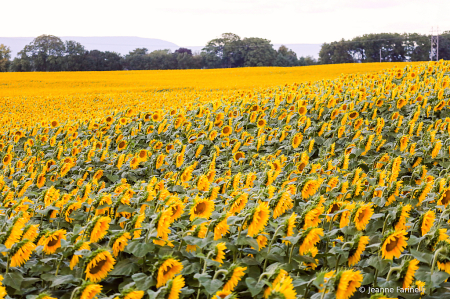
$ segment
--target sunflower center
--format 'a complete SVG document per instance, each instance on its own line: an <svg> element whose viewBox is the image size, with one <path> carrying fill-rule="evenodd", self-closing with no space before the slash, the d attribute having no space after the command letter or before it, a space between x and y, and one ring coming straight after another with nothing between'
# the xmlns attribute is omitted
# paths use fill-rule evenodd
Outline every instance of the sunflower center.
<svg viewBox="0 0 450 299"><path fill-rule="evenodd" d="M386 249L387 251L391 251L395 249L397 246L399 239L398 237L394 237L394 241L393 239L389 244L386 245Z"/></svg>
<svg viewBox="0 0 450 299"><path fill-rule="evenodd" d="M55 246L58 242L59 238L57 237L54 239L53 239L46 244L51 247L51 246Z"/></svg>
<svg viewBox="0 0 450 299"><path fill-rule="evenodd" d="M108 260L104 259L97 263L97 265L91 268L89 272L91 273L89 274L95 274L99 272L100 271L107 261Z"/></svg>
<svg viewBox="0 0 450 299"><path fill-rule="evenodd" d="M167 267L166 270L163 270L163 275L166 276L168 272L169 274L170 270L172 270L172 268L168 267Z"/></svg>
<svg viewBox="0 0 450 299"><path fill-rule="evenodd" d="M194 211L195 214L199 214L203 213L206 209L206 204L202 202L202 203L197 204Z"/></svg>
<svg viewBox="0 0 450 299"><path fill-rule="evenodd" d="M364 213L365 215L364 211L362 211L359 213L358 220L360 222L362 222L364 219L364 215L365 217Z"/></svg>
<svg viewBox="0 0 450 299"><path fill-rule="evenodd" d="M338 210L339 209L339 205L337 204L333 204L331 208L329 213L332 214Z"/></svg>
<svg viewBox="0 0 450 299"><path fill-rule="evenodd" d="M444 196L442 202L443 205L447 205L449 203L450 199L450 190L448 191L446 191Z"/></svg>

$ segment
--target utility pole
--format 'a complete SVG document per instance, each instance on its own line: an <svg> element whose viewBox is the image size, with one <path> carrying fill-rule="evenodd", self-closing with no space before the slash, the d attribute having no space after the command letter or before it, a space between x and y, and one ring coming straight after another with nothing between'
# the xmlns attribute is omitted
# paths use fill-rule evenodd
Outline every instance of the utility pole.
<svg viewBox="0 0 450 299"><path fill-rule="evenodd" d="M434 34L434 30L432 26L431 35L431 47L430 56L430 60L434 60L434 56L436 56L436 61L440 60L439 59L439 29L437 26L436 33L437 34Z"/></svg>

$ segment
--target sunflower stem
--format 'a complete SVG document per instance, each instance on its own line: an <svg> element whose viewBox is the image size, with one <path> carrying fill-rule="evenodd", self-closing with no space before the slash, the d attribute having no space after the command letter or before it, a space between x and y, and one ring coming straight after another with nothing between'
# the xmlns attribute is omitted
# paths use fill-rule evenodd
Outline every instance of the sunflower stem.
<svg viewBox="0 0 450 299"><path fill-rule="evenodd" d="M314 280L312 280L307 284L303 298L307 298L307 297L310 287Z"/></svg>
<svg viewBox="0 0 450 299"><path fill-rule="evenodd" d="M238 241L240 237L242 229L241 229L244 225L249 215L246 215L240 227L238 227L238 235L236 240ZM233 254L233 263L236 262L237 255L237 251L236 250Z"/></svg>
<svg viewBox="0 0 450 299"><path fill-rule="evenodd" d="M217 278L220 273L225 273L225 275L228 274L228 271L224 269L222 269L217 271L216 271L213 277L213 280Z"/></svg>
<svg viewBox="0 0 450 299"><path fill-rule="evenodd" d="M8 274L10 266L10 256L8 253L7 262L6 270L5 274Z"/></svg>
<svg viewBox="0 0 450 299"><path fill-rule="evenodd" d="M270 275L271 274L267 272L263 272L260 276L257 282L259 283L261 281L262 277Z"/></svg>
<svg viewBox="0 0 450 299"><path fill-rule="evenodd" d="M389 213L386 217L386 218L383 225L382 231L382 235L384 235L385 229L387 222L387 221L389 218Z"/></svg>
<svg viewBox="0 0 450 299"><path fill-rule="evenodd" d="M296 244L292 244L289 255L289 259L288 262L290 265L292 258L293 252L295 245Z"/></svg>
<svg viewBox="0 0 450 299"><path fill-rule="evenodd" d="M276 230L272 239L271 238L271 243L270 241L267 253L267 256L264 262L263 270L262 271L264 272L266 268L268 259L272 245L275 240L277 237L278 231L283 228L284 228L284 224L283 226L279 226Z"/></svg>
<svg viewBox="0 0 450 299"><path fill-rule="evenodd" d="M76 287L73 291L71 295L70 299L73 299L76 292L76 291L80 289L82 287Z"/></svg>
<svg viewBox="0 0 450 299"><path fill-rule="evenodd" d="M399 267L391 267L386 279L386 281L389 281L391 274L396 271L399 271L403 268Z"/></svg>
<svg viewBox="0 0 450 299"><path fill-rule="evenodd" d="M210 254L214 254L214 252L210 251L207 256L205 260L205 261L202 273L205 273L206 271L207 266L207 262L208 258L212 255Z"/></svg>
<svg viewBox="0 0 450 299"><path fill-rule="evenodd" d="M437 250L434 255L431 269L431 275L433 275L434 270L437 260L437 258L439 254L444 248L445 247L441 247L438 249Z"/></svg>
<svg viewBox="0 0 450 299"><path fill-rule="evenodd" d="M64 255L63 253L60 259L59 259L55 273L55 276L57 276L60 268L60 266L64 257Z"/></svg>
<svg viewBox="0 0 450 299"><path fill-rule="evenodd" d="M328 287L325 287L322 294L320 299L323 299L325 295L327 288Z"/></svg>

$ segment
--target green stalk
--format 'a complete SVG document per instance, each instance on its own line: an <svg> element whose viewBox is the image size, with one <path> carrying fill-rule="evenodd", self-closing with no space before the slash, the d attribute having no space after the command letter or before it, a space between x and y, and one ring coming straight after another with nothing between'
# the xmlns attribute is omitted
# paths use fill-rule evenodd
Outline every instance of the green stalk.
<svg viewBox="0 0 450 299"><path fill-rule="evenodd" d="M285 227L283 226L279 226L276 230L272 239L271 238L271 242L269 244L267 255L266 259L265 260L263 268L263 273L265 270L267 265L268 257L269 256L272 245L275 240L277 236L278 231L283 228Z"/></svg>
<svg viewBox="0 0 450 299"><path fill-rule="evenodd" d="M431 275L433 275L434 270L437 260L437 258L440 252L444 250L444 247L440 247L435 253L433 259L431 270Z"/></svg>
<svg viewBox="0 0 450 299"><path fill-rule="evenodd" d="M399 271L403 268L399 267L391 267L386 279L386 281L389 281L391 274L396 271Z"/></svg>
<svg viewBox="0 0 450 299"><path fill-rule="evenodd" d="M213 280L217 278L217 276L221 273L225 273L225 275L228 274L228 271L224 269L223 269L216 271L213 277Z"/></svg>

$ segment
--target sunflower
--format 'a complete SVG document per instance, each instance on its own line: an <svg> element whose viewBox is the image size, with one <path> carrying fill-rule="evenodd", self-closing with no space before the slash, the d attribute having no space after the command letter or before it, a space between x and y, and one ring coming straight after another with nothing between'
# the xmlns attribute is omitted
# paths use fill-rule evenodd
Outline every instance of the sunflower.
<svg viewBox="0 0 450 299"><path fill-rule="evenodd" d="M74 252L84 250L90 250L89 242L86 242L80 241L74 245ZM70 269L73 270L73 268L78 264L80 256L82 255L78 255L74 254L70 262Z"/></svg>
<svg viewBox="0 0 450 299"><path fill-rule="evenodd" d="M34 298L36 299L56 299L58 298L51 297L48 293L44 292L45 293L41 293L36 297ZM2 298L1 296L0 294L0 298Z"/></svg>
<svg viewBox="0 0 450 299"><path fill-rule="evenodd" d="M217 223L214 228L214 239L215 241L221 238L228 233L229 233L229 226L227 223L228 217L232 215L229 212L217 220Z"/></svg>
<svg viewBox="0 0 450 299"><path fill-rule="evenodd" d="M8 153L8 154L5 155L2 160L3 164L6 166L10 164L12 160L12 155Z"/></svg>
<svg viewBox="0 0 450 299"><path fill-rule="evenodd" d="M157 221L157 237L167 241L168 239L168 234L170 233L170 229L169 228L172 222L172 209L168 208L170 209L166 209L159 213L159 214L156 221Z"/></svg>
<svg viewBox="0 0 450 299"><path fill-rule="evenodd" d="M223 291L230 292L231 292L234 290L238 283L245 274L245 272L243 272L247 270L247 267L241 267L237 266L235 267L230 269L229 272L233 271L232 272L232 274L228 281L227 281L223 287Z"/></svg>
<svg viewBox="0 0 450 299"><path fill-rule="evenodd" d="M122 140L118 143L117 150L117 151L121 151L125 149L127 145L127 141L126 140Z"/></svg>
<svg viewBox="0 0 450 299"><path fill-rule="evenodd" d="M320 186L320 184L318 181L311 179L307 181L306 181L303 186L302 189L301 194L302 192L302 197L303 199L307 199L315 194L318 190Z"/></svg>
<svg viewBox="0 0 450 299"><path fill-rule="evenodd" d="M267 202L260 202L258 206L254 209L250 218L252 220L248 228L248 232L247 235L251 237L253 237L263 230L269 220L270 212Z"/></svg>
<svg viewBox="0 0 450 299"><path fill-rule="evenodd" d="M166 257L159 267L158 270L157 279L157 283L156 287L158 288L164 285L182 271L183 267L183 265L178 260L171 257Z"/></svg>
<svg viewBox="0 0 450 299"><path fill-rule="evenodd" d="M303 135L299 132L295 134L292 138L291 144L294 149L298 148L298 147L301 143L303 139Z"/></svg>
<svg viewBox="0 0 450 299"><path fill-rule="evenodd" d="M365 204L359 207L359 208L356 212L354 217L355 227L360 231L365 229L368 223L374 212L372 208L372 204L370 202L369 204Z"/></svg>
<svg viewBox="0 0 450 299"><path fill-rule="evenodd" d="M39 231L39 224L30 224L26 226L25 226L23 230L22 240L26 240L25 239L32 241L33 243L39 234L38 229Z"/></svg>
<svg viewBox="0 0 450 299"><path fill-rule="evenodd" d="M85 282L81 287L80 294L81 292L80 299L93 299L96 295L100 293L102 289L102 286L98 284L95 284L91 282Z"/></svg>
<svg viewBox="0 0 450 299"><path fill-rule="evenodd" d="M396 231L405 230L406 228L405 223L406 225L406 221L409 216L409 213L412 208L412 206L408 204L408 205L400 207L400 216L399 216L397 221L395 224L394 228Z"/></svg>
<svg viewBox="0 0 450 299"><path fill-rule="evenodd" d="M296 225L296 218L298 215L294 212L285 222L285 233L286 237L290 237L293 236L294 232L294 229ZM285 244L291 244L290 241L283 240L282 242Z"/></svg>
<svg viewBox="0 0 450 299"><path fill-rule="evenodd" d="M214 299L222 299L227 298L233 299L238 298L232 292L223 290L220 290L216 292L216 294L211 298ZM227 297L229 296L231 297Z"/></svg>
<svg viewBox="0 0 450 299"><path fill-rule="evenodd" d="M276 219L282 215L288 210L292 208L293 208L293 201L288 191L282 193L281 194L275 207L273 210L273 218Z"/></svg>
<svg viewBox="0 0 450 299"><path fill-rule="evenodd" d="M227 125L228 126L224 126L221 131L222 135L225 136L230 136L232 132L232 127Z"/></svg>
<svg viewBox="0 0 450 299"><path fill-rule="evenodd" d="M278 282L273 284L273 288L270 293L269 297L273 294L277 297L276 295L281 295L280 297L284 298L285 299L295 299L297 294L295 290L292 282L292 278L290 276L286 276L283 278Z"/></svg>
<svg viewBox="0 0 450 299"><path fill-rule="evenodd" d="M422 217L421 226L421 230L422 236L423 236L429 232L433 226L434 225L435 217L435 212L432 210L428 210Z"/></svg>
<svg viewBox="0 0 450 299"><path fill-rule="evenodd" d="M140 290L136 290L133 288L129 289L125 290L127 291L122 291L122 295L118 298L121 299L142 299L145 294L144 291ZM115 297L115 299L116 299L119 297Z"/></svg>
<svg viewBox="0 0 450 299"><path fill-rule="evenodd" d="M320 242L320 236L321 236L325 235L322 228L310 228L303 232L301 237L299 241L300 242L299 253L300 255L304 255L308 252L319 242Z"/></svg>
<svg viewBox="0 0 450 299"><path fill-rule="evenodd" d="M28 219L21 217L16 217L13 222L12 226L8 231L6 235L7 237L5 241L4 240L4 245L8 248L10 248L16 243L20 240L23 233L23 230L22 230L25 226L28 220Z"/></svg>
<svg viewBox="0 0 450 299"><path fill-rule="evenodd" d="M14 245L11 250L9 254L11 257L11 261L10 266L13 267L17 267L21 266L27 262L29 260L32 253L36 248L36 245L32 242L26 239L25 239Z"/></svg>
<svg viewBox="0 0 450 299"><path fill-rule="evenodd" d="M104 238L104 236L108 233L109 225L109 224L112 220L110 217L106 216L97 216L95 220L94 218L92 225L91 223L90 238L90 243L94 243Z"/></svg>
<svg viewBox="0 0 450 299"><path fill-rule="evenodd" d="M214 210L214 202L204 198L200 198L197 196L194 200L193 206L192 207L190 211L190 218L191 222L196 217L200 218L204 218L208 219L211 215Z"/></svg>
<svg viewBox="0 0 450 299"><path fill-rule="evenodd" d="M55 253L57 249L61 247L61 241L62 239L66 240L66 230L62 229L61 229L51 232L50 232L45 235L43 240L41 244L37 244L39 245L43 245L43 252L47 254L51 254Z"/></svg>
<svg viewBox="0 0 450 299"><path fill-rule="evenodd" d="M393 257L399 258L402 252L405 248L407 244L406 242L407 240L407 236L406 238L407 233L404 229L400 231L396 231L389 234L385 239L382 245L381 249L382 253L382 257L386 259L393 259Z"/></svg>
<svg viewBox="0 0 450 299"><path fill-rule="evenodd" d="M110 252L105 249L98 249L89 256L85 272L86 274L86 278L93 282L98 282L107 277L108 273L113 270L116 261L112 256Z"/></svg>
<svg viewBox="0 0 450 299"><path fill-rule="evenodd" d="M413 281L415 273L419 268L418 266L419 262L418 260L414 259L409 261L405 263L404 271L402 268L402 272L407 271L406 272L405 275L403 282L403 289L411 288L410 287Z"/></svg>
<svg viewBox="0 0 450 299"><path fill-rule="evenodd" d="M214 261L219 262L219 263L221 266L225 257L226 244L225 242L221 242L216 245L214 249L215 253L215 257L213 259Z"/></svg>
<svg viewBox="0 0 450 299"><path fill-rule="evenodd" d="M349 113L348 117L351 121L352 120L356 119L359 115L360 114L356 111L353 111Z"/></svg>
<svg viewBox="0 0 450 299"><path fill-rule="evenodd" d="M235 162L239 162L240 159L245 159L245 153L240 151L239 151L235 153L234 152L233 158Z"/></svg>
<svg viewBox="0 0 450 299"><path fill-rule="evenodd" d="M317 227L321 221L320 217L323 213L324 212L324 208L322 205L318 205L306 213L305 217L304 218L304 222L303 229L305 230L309 228L310 227Z"/></svg>
<svg viewBox="0 0 450 299"><path fill-rule="evenodd" d="M371 239L367 236L358 236L354 242L349 252L348 263L349 266L352 266L359 262L362 253L365 249L366 245L369 243L369 239Z"/></svg>
<svg viewBox="0 0 450 299"><path fill-rule="evenodd" d="M129 240L131 239L130 233L128 232L122 232L116 237L112 240L113 242L112 248L113 252L113 254L116 258L118 256L119 252L123 251L127 245Z"/></svg>
<svg viewBox="0 0 450 299"><path fill-rule="evenodd" d="M181 292L181 290L185 285L185 280L182 275L179 275L169 282L168 290L169 294L167 298L168 299L178 299Z"/></svg>
<svg viewBox="0 0 450 299"><path fill-rule="evenodd" d="M339 277L339 281L337 284L336 299L349 299L361 285L361 283L363 280L363 276L360 271L347 270L337 275Z"/></svg>
<svg viewBox="0 0 450 299"><path fill-rule="evenodd" d="M261 118L257 121L257 127L261 129L262 128L264 128L267 123L267 121L265 119Z"/></svg>

